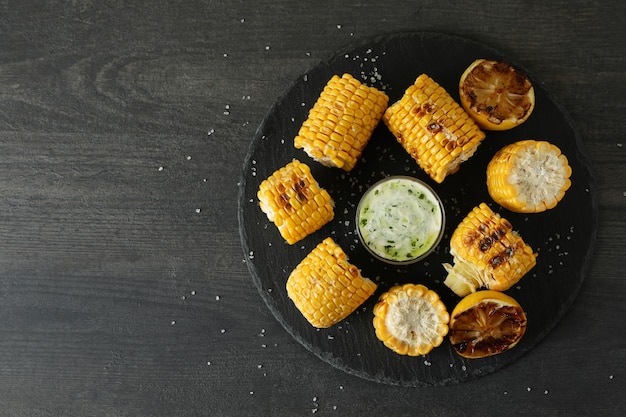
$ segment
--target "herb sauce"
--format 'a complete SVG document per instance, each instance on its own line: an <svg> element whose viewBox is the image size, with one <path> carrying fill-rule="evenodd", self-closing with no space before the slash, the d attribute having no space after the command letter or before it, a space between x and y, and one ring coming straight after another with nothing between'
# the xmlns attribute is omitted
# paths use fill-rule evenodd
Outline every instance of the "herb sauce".
<svg viewBox="0 0 626 417"><path fill-rule="evenodd" d="M360 203L357 215L358 226L360 235L363 242L376 256L395 262L405 262L415 260L429 251L440 240L443 223L443 213L438 199L429 188L414 179L405 177L392 177L376 184L365 194Z"/></svg>

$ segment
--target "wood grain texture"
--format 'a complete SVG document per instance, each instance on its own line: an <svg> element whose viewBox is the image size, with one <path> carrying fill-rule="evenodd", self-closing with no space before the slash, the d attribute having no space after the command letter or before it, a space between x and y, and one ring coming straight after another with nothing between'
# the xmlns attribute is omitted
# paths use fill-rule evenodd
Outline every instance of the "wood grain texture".
<svg viewBox="0 0 626 417"><path fill-rule="evenodd" d="M626 8L621 1L484 1L479 9L470 1L395 1L392 8L385 2L290 2L285 0L237 1L211 0L134 2L74 0L0 1L0 416L210 416L391 415L398 416L533 415L538 416L621 415L626 407L625 289L623 267L626 242L626 157L624 149L626 77ZM255 130L273 103L300 74L339 51L377 35L404 30L438 31L464 36L490 45L523 64L544 83L573 117L590 157L596 178L600 209L599 229L593 260L578 297L561 322L536 348L504 369L473 382L440 388L418 389L390 387L354 378L322 362L290 337L272 317L253 284L244 261L237 225L237 189L244 159Z"/></svg>

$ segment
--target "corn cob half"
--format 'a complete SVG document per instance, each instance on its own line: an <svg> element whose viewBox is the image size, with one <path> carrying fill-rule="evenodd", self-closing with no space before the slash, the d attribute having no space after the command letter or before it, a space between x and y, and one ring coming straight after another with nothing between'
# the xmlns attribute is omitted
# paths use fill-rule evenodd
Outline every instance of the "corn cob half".
<svg viewBox="0 0 626 417"><path fill-rule="evenodd" d="M327 328L346 318L374 293L377 287L375 283L367 278L362 277L360 270L348 262L347 256L340 246L336 244L332 238L328 237L315 247L300 263L291 273L286 284L288 296L310 324L317 328Z"/></svg>
<svg viewBox="0 0 626 417"><path fill-rule="evenodd" d="M450 247L450 253L453 257L453 265L447 264L443 265L448 274L443 283L460 296L465 296L476 291L479 287L499 291L505 291L515 284L531 269L535 266L537 255L512 228L511 223L490 209L484 202L470 212L457 227L451 236Z"/></svg>
<svg viewBox="0 0 626 417"><path fill-rule="evenodd" d="M294 146L299 149L303 149L311 158L326 166L341 168L346 171L352 170L358 161L374 130L380 121L383 113L387 107L388 99L387 95L375 88L363 84L349 74L344 74L340 77L335 74L327 83L314 105L309 112L308 118L302 124L297 135L294 140Z"/></svg>
<svg viewBox="0 0 626 417"><path fill-rule="evenodd" d="M445 177L458 171L460 164L470 158L486 135L444 88L426 74L421 74L405 92L401 99L388 107L383 116L383 121L406 151L413 157L421 168L436 182L441 183Z"/></svg>
<svg viewBox="0 0 626 417"><path fill-rule="evenodd" d="M320 187L318 183L312 175L309 166L297 160L293 161L276 171L260 184L257 194L259 201L260 208L278 228L281 235L289 244L293 244L319 229L334 218L334 202L326 190Z"/></svg>
<svg viewBox="0 0 626 417"><path fill-rule="evenodd" d="M571 185L570 177L572 172L566 157L557 146L546 141L524 140L505 146L494 155L487 168L487 180L488 192L495 202L511 211L523 213L533 213L542 212L555 207L561 200Z"/></svg>
<svg viewBox="0 0 626 417"><path fill-rule="evenodd" d="M448 332L448 324L450 317L444 304L436 293L423 285L411 283L393 287L388 291L382 294L374 308L374 317L373 322L376 336L390 349L399 354L413 356L425 355L435 347L439 346Z"/></svg>

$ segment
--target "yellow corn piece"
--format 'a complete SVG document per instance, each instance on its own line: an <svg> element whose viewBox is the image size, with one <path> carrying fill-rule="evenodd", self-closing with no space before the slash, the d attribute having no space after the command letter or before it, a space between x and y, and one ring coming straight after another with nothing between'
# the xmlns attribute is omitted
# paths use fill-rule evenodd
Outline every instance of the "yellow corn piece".
<svg viewBox="0 0 626 417"><path fill-rule="evenodd" d="M499 291L505 291L515 284L531 269L535 266L537 254L523 240L513 229L511 223L490 209L484 202L470 212L457 227L451 236L450 247L450 253L453 257L453 265L443 264L448 274L443 283L460 296L464 296L476 291L479 287Z"/></svg>
<svg viewBox="0 0 626 417"><path fill-rule="evenodd" d="M309 166L297 160L293 161L276 171L269 177L261 183L257 194L261 210L265 213L270 221L274 222L282 236L289 244L293 244L319 229L334 218L334 202L326 190L320 187L312 175Z"/></svg>
<svg viewBox="0 0 626 417"><path fill-rule="evenodd" d="M366 86L347 73L342 76L334 75L326 85L300 128L298 133L294 140L294 146L299 149L303 149L311 158L326 166L341 168L346 171L352 170L358 161L374 130L380 121L383 113L387 107L388 99L387 95L373 87Z"/></svg>
<svg viewBox="0 0 626 417"><path fill-rule="evenodd" d="M377 287L375 283L367 278L362 277L361 273L357 267L349 263L343 250L330 237L325 239L312 250L290 274L286 286L288 295L305 318L316 328L327 328L339 322L348 316L373 294Z"/></svg>
<svg viewBox="0 0 626 417"><path fill-rule="evenodd" d="M570 177L572 170L566 157L557 146L545 141L525 140L506 145L494 155L487 168L487 180L488 192L496 203L512 211L522 213L537 213L553 208L559 203L571 185Z"/></svg>
<svg viewBox="0 0 626 417"><path fill-rule="evenodd" d="M485 136L473 120L453 98L449 95L447 91L426 74L421 74L405 92L401 99L387 108L383 116L383 121L406 151L415 159L418 164L434 181L441 183L445 177L458 171L460 164L472 156Z"/></svg>
<svg viewBox="0 0 626 417"><path fill-rule="evenodd" d="M413 356L425 355L442 343L449 330L448 325L450 317L446 307L437 294L423 285L411 283L393 287L388 291L382 294L374 308L374 317L373 321L376 337L384 343L390 349L399 354Z"/></svg>

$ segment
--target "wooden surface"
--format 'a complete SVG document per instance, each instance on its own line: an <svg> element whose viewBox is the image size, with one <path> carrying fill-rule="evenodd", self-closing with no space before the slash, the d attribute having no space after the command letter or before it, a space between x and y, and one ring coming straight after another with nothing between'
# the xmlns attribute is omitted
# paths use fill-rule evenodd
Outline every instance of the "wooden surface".
<svg viewBox="0 0 626 417"><path fill-rule="evenodd" d="M598 2L556 0L550 3L506 0L501 2L425 1L368 2L218 1L18 1L0 0L0 415L13 416L336 416L621 415L626 407L626 346L624 259L626 244L626 156L624 148L626 125L626 9L621 0ZM237 214L238 180L253 133L274 102L298 76L333 54L377 35L404 30L442 31L486 43L521 63L548 87L574 119L593 165L600 211L594 257L578 297L561 322L534 349L502 370L474 381L446 387L402 388L365 381L329 366L296 342L271 315L250 278L239 237Z"/></svg>

